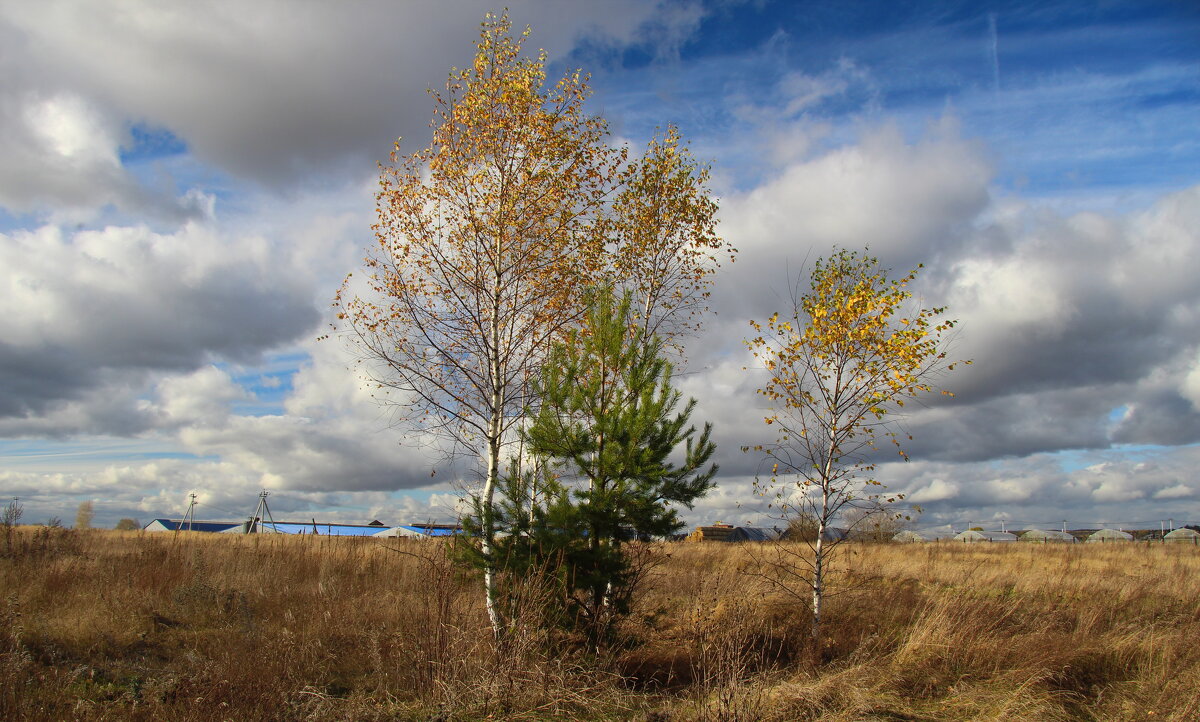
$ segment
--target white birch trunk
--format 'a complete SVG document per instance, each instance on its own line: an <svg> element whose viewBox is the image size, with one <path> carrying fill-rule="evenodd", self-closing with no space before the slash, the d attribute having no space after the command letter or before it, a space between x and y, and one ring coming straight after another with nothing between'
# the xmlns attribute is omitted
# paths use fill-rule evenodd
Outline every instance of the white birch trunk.
<svg viewBox="0 0 1200 722"><path fill-rule="evenodd" d="M813 579L812 590L812 615L811 636L814 642L814 647L819 643L821 618L824 589L824 539L827 523L828 492L823 488L821 509L818 516L817 533L814 549Z"/></svg>
<svg viewBox="0 0 1200 722"><path fill-rule="evenodd" d="M505 629L505 621L499 606L496 575L498 571L496 561L492 557L495 533L494 510L494 497L501 469L501 455L505 398L502 382L500 313L501 309L501 290L503 279L499 271L500 260L503 256L502 237L496 235L495 250L497 267L491 301L490 335L492 358L488 361L491 386L491 416L488 427L487 450L487 471L483 493L481 550L485 561L484 578L486 608L495 639L499 642L503 640Z"/></svg>
<svg viewBox="0 0 1200 722"><path fill-rule="evenodd" d="M495 561L491 558L494 546L494 528L493 507L495 490L498 480L500 460L500 448L498 434L489 439L487 457L487 473L484 486L481 511L482 530L481 551L485 559L484 580L486 608L493 633L497 641L501 641L504 631L503 620L498 605ZM493 419L492 430L497 426Z"/></svg>
<svg viewBox="0 0 1200 722"><path fill-rule="evenodd" d="M812 610L813 614L811 633L814 644L814 653L819 651L821 617L824 589L824 537L830 515L829 501L832 470L834 455L837 450L837 424L839 417L835 414L830 423L829 446L821 478L821 502L817 526L817 537L814 548L814 574L812 588ZM840 368L837 375L837 388L840 389L841 373ZM835 409L840 398L836 393L833 400Z"/></svg>

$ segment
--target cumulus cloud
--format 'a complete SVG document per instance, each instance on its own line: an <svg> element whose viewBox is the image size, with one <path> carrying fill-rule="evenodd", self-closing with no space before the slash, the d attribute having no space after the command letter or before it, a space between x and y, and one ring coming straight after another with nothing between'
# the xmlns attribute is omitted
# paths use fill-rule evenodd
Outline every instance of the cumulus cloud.
<svg viewBox="0 0 1200 722"><path fill-rule="evenodd" d="M164 379L157 385L157 404L147 404L143 407L158 412L165 423L158 424L158 429L169 425L213 427L228 421L233 402L249 400L251 394L233 381L227 373L211 365L185 376L171 376Z"/></svg>
<svg viewBox="0 0 1200 722"><path fill-rule="evenodd" d="M960 490L956 483L947 481L941 478L933 478L928 483L918 487L907 496L907 501L916 504L927 504L952 499L958 496Z"/></svg>
<svg viewBox="0 0 1200 722"><path fill-rule="evenodd" d="M1181 384L1181 395L1189 401L1194 409L1200 410L1200 353L1188 365Z"/></svg>
<svg viewBox="0 0 1200 722"><path fill-rule="evenodd" d="M787 273L804 291L806 263L836 247L869 248L897 271L924 261L928 266L914 291L925 305L947 304L960 325L950 350L954 356L976 361L940 380L958 395L952 400L931 396L928 409L915 408L901 423L916 438L910 449L915 455L966 461L1074 448L1103 448L1115 443L1183 444L1200 440L1200 418L1193 403L1196 350L1200 336L1200 295L1190 281L1199 271L1200 186L1168 195L1146 210L1125 216L1087 212L1064 216L1044 207L1011 199L990 200L988 164L983 149L957 138L951 127L911 144L892 129L870 134L860 143L800 162L757 190L725 200L723 233L738 240L742 255L717 291L720 337L698 344L708 354L727 353L730 342L745 335L744 316L763 318L790 305ZM713 404L717 417L748 420L755 402L743 396L740 405L728 399ZM710 374L731 378L737 366L716 364ZM1128 408L1116 425L1109 418L1115 407ZM709 378L695 385L713 387Z"/></svg>
<svg viewBox="0 0 1200 722"><path fill-rule="evenodd" d="M755 190L723 200L723 230L743 251L715 294L719 313L691 365L704 370L684 378L683 389L701 399L700 416L716 420L723 461L731 474L754 474L753 460L732 451L770 438L762 422L763 400L752 393L762 382L736 343L747 335L746 317L762 318L790 306L789 276L805 291L807 263L839 246L870 249L897 271L923 261L928 265L913 292L924 305L947 305L960 323L950 354L976 362L937 379L955 398L930 396L895 418L900 432L914 436L905 446L915 460L953 463L908 485L913 498L942 508L1034 503L1054 483L1060 504L1101 505L1123 494L1138 499L1188 501L1188 487L1172 480L1150 481L1149 469L1120 466L1114 472L1160 485L1157 491L1135 491L1079 473L1063 476L1053 460L1031 475L989 476L980 472L990 460L1041 458L1065 450L1118 450L1122 444L1183 445L1200 441L1196 378L1200 294L1192 281L1199 272L1200 186L1168 194L1144 210L1128 214L1068 213L1012 197L992 197L986 149L958 138L950 125L921 140L908 142L891 128L869 134L860 142L797 162ZM879 452L881 463L896 457L890 447Z"/></svg>
<svg viewBox="0 0 1200 722"><path fill-rule="evenodd" d="M264 238L229 238L206 226L191 223L174 233L162 234L134 226L68 233L54 225L0 236L0 390L0 421L8 434L46 433L45 420L62 417L65 431L99 431L109 417L108 402L114 396L135 394L140 382L156 372L191 372L216 359L253 363L262 359L262 354L314 329L318 317L308 274L274 255Z"/></svg>
<svg viewBox="0 0 1200 722"><path fill-rule="evenodd" d="M7 3L0 11L0 37L19 50L6 61L8 79L0 103L36 114L45 102L27 96L32 88L57 88L58 92L92 98L87 114L50 113L36 129L58 147L81 141L101 154L111 170L118 130L138 122L164 128L183 140L195 157L235 175L281 188L307 183L313 170L325 177L367 167L386 156L396 136L422 136L432 111L424 89L445 79L450 67L469 59L480 20L497 6L482 2L364 2L349 8L318 3L301 11L281 0L258 2L251 8L239 2L147 6L139 3L92 4L73 0L49 0L37 3ZM535 24L537 33L530 45L562 53L581 35L597 36L619 44L639 39L641 22L655 14L656 4L625 0L603 3L519 0L508 5L514 25ZM686 34L696 21L689 5L661 18L649 32L656 38ZM0 137L9 137L20 119L0 114ZM35 182L54 171L24 166ZM69 189L57 188L60 199Z"/></svg>
<svg viewBox="0 0 1200 722"><path fill-rule="evenodd" d="M1196 217L1200 209L1200 186L1167 196L1146 211L1125 217L1085 213L1064 217L1035 208L1012 214L981 230L979 254L954 259L943 291L953 313L962 320L962 353L987 361L964 373L973 393L1009 393L1040 388L1137 381L1195 347L1200 298L1189 280L1198 270Z"/></svg>
<svg viewBox="0 0 1200 722"><path fill-rule="evenodd" d="M336 338L323 341L309 341L299 345L308 358L290 377L290 389L277 412L255 415L229 414L228 403L246 397L245 391L216 369L206 369L185 378L173 378L159 385L157 410L164 417L158 428L163 429L178 419L177 438L183 449L200 457L217 457L236 466L258 487L313 492L335 490L359 492L425 488L432 484L456 481L475 464L473 458L456 463L442 454L436 440L401 422L373 397L371 389L358 377L350 350Z"/></svg>
<svg viewBox="0 0 1200 722"><path fill-rule="evenodd" d="M106 166L119 166L115 134L104 118L99 117L77 96L61 96L33 102L25 108L27 127L39 141L44 151L55 155L68 163L84 168L89 165Z"/></svg>
<svg viewBox="0 0 1200 722"><path fill-rule="evenodd" d="M1080 473L1066 475L1043 455L1065 449L1107 449L1120 442L1187 443L1196 411L1186 397L1196 351L1186 332L1195 316L1187 274L1190 215L1196 189L1168 197L1144 212L1125 217L1090 214L1064 216L1010 199L990 203L985 156L978 147L943 132L912 144L887 128L856 146L804 161L758 190L726 200L725 236L741 239L742 257L722 279L714 304L719 312L696 344L680 389L701 401L695 420L715 420L723 469L721 489L687 518L754 516L763 510L748 486L759 461L739 448L764 441L763 402L753 391L760 384L740 343L748 316L763 317L786 304L786 289L774 291L761 279L782 275L780 255L791 238L799 273L805 254L822 255L837 241L822 230L836 226L837 213L900 212L901 205L955 192L960 201L933 200L915 210L927 216L910 224L873 221L885 258L933 257L941 260L916 290L928 304L949 301L964 327L955 355L975 357L975 367L946 378L946 385L961 392L954 402L935 398L902 419L901 429L916 437L907 449L926 465L908 466L901 483L916 501L945 514L952 508L1028 507L1052 489L1059 504L1103 504L1134 492ZM229 405L245 395L224 372L204 365L214 353L237 356L236 345L214 346L188 364L158 366L184 375L162 377L152 402L118 404L150 414L145 423L176 430L183 449L202 457L217 457L239 471L236 483L309 493L340 489L362 494L425 487L443 461L429 452L430 440L398 427L359 381L336 341L304 346L310 359L293 377L279 413L251 416L231 414ZM810 206L804 214L785 214L779 209L825 181L854 186L853 175L889 166L891 183L862 182L847 208ZM1136 500L1187 501L1190 487L1175 478L1136 494ZM1130 263L1150 268L1156 258L1172 264L1154 289L1133 283ZM1035 473L985 474L989 459L1041 459ZM83 258L104 257L110 246L84 233L79 241L42 230L58 244L91 249ZM345 246L325 246L316 237L303 246L315 258L349 264ZM206 279L218 257L199 242L189 278ZM7 337L30 343L43 323L28 322ZM352 213L327 217L335 234L362 219ZM248 243L239 263L265 260L269 249ZM889 197L889 187L927 183L927 192L908 195ZM921 175L902 172L929 161L939 168ZM77 327L67 341L94 343ZM81 275L102 289L104 272ZM311 298L312 285L296 290L296 298ZM143 322L142 317L124 311L115 315ZM1100 333L1108 320L1119 333ZM141 236L161 242L165 237L143 231ZM136 397L138 386L130 383L126 399ZM154 259L153 242L140 255ZM1122 318L1142 322L1128 329ZM1145 480L1145 469L1128 471ZM51 314L54 302L38 306ZM959 244L946 240L961 231Z"/></svg>
<svg viewBox="0 0 1200 722"><path fill-rule="evenodd" d="M988 205L991 170L984 146L962 138L952 120L932 126L926 136L912 144L894 127L886 126L867 132L860 142L841 146L793 164L749 192L733 195L722 200L722 232L742 251L737 263L724 274L718 292L721 313L756 314L787 298L788 271L794 275L808 270L804 264L836 245L855 249L867 246L888 265L903 268L930 261L952 243L958 242Z"/></svg>
<svg viewBox="0 0 1200 722"><path fill-rule="evenodd" d="M1088 213L1062 217L1033 207L980 227L977 238L990 239L989 249L947 261L949 270L926 289L935 298L944 300L961 323L952 353L976 361L945 379L945 385L959 393L953 402L933 398L937 410L916 414L911 421L920 450L942 458L987 458L1072 448L1096 448L1118 443L1186 444L1200 440L1200 416L1188 399L1190 375L1200 337L1200 295L1188 280L1200 271L1200 257L1186 249L1198 247L1195 214L1200 207L1200 187L1167 196L1150 209L1125 217Z"/></svg>
<svg viewBox="0 0 1200 722"><path fill-rule="evenodd" d="M906 494L903 503L922 506L921 524L931 526L947 523L965 524L968 520L1005 519L1011 523L1034 526L1066 520L1069 526L1081 528L1125 522L1155 522L1165 513L1179 520L1200 517L1200 506L1190 483L1190 466L1197 460L1195 447L1176 447L1147 452L1142 459L1131 459L1117 452L1094 452L1100 461L1080 468L1064 469L1062 460L1055 455L1037 454L1018 459L965 463L914 462L882 464L876 476L888 485L888 491Z"/></svg>
<svg viewBox="0 0 1200 722"><path fill-rule="evenodd" d="M0 206L20 212L50 209L58 216L81 218L94 216L101 207L112 205L130 213L173 222L205 216L207 199L192 192L178 196L140 185L122 166L120 150L125 134L118 120L102 111L79 94L65 91L48 94L35 90L19 93L0 91L0 152L6 160L0 167ZM6 36L0 29L0 42Z"/></svg>
<svg viewBox="0 0 1200 722"><path fill-rule="evenodd" d="M396 436L383 428L372 429L365 425L327 420L319 424L307 419L284 416L238 417L219 428L190 427L182 432L180 438L185 447L200 452L217 454L244 469L258 475L260 485L265 487L307 490L389 490L418 488L432 482L429 464L419 457L415 459L398 445Z"/></svg>

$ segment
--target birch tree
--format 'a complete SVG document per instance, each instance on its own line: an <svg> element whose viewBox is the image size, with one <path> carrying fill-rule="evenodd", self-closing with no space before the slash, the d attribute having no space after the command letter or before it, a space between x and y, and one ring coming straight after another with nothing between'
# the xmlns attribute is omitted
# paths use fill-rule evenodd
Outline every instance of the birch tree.
<svg viewBox="0 0 1200 722"><path fill-rule="evenodd" d="M707 305L709 283L724 258L732 262L737 251L716 234L716 203L707 190L709 168L695 161L675 126L669 126L664 133L654 135L642 156L634 160L622 171L619 196L614 201L606 235L612 247L612 279L617 287L633 294L638 321L649 337L657 336L678 352L683 336L699 330Z"/></svg>
<svg viewBox="0 0 1200 722"><path fill-rule="evenodd" d="M583 290L621 274L630 282L653 266L637 263L637 245L650 238L673 238L674 262L686 282L675 296L644 302L646 312L662 318L686 313L696 295L705 293L719 251L728 250L712 232L715 204L706 205L706 177L685 151L674 151L675 167L691 177L673 176L675 184L659 184L660 205L675 193L699 210L676 223L669 203L655 216L621 214L617 201L634 202L633 180L645 175L643 162L628 163L627 150L608 145L606 121L583 110L589 92L586 76L575 70L548 86L544 52L530 59L522 53L529 30L514 38L507 16L487 17L471 67L452 71L444 91L433 92L435 111L431 144L406 154L398 141L381 173L375 243L365 262L365 279L348 278L336 298L340 327L359 351L366 377L402 408L404 421L445 436L479 458L483 482L477 501L484 559L493 559L495 489L505 465L521 456L515 449L526 411L539 405L530 385L552 344L584 317ZM498 559L484 565L488 615L498 636L505 625L497 594ZM638 230L641 223L656 223L663 228ZM705 252L691 254L689 238Z"/></svg>
<svg viewBox="0 0 1200 722"><path fill-rule="evenodd" d="M772 406L764 421L776 432L774 441L753 448L764 453L771 468L770 478L759 484L783 517L803 516L815 522L816 530L802 547L777 545L773 580L788 592L797 593L797 584L807 591L812 613L811 636L818 642L831 553L841 539L829 532L835 519L861 503L881 498L882 485L874 476L879 442L889 442L903 459L908 458L892 421L908 401L934 390L934 381L941 372L956 368L947 358L946 339L956 322L945 318L945 307L913 307L907 286L917 277L918 270L893 280L873 257L842 249L814 264L808 292L793 291L791 309L785 314L774 313L766 322L750 321L757 335L746 343L770 376L759 392Z"/></svg>
<svg viewBox="0 0 1200 722"><path fill-rule="evenodd" d="M90 529L94 516L94 503L91 500L80 502L77 508L77 512L75 524L75 529Z"/></svg>

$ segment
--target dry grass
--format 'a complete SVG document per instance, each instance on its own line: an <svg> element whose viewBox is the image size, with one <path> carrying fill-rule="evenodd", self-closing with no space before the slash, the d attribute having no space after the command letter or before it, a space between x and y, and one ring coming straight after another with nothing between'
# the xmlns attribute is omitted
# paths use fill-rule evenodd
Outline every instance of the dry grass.
<svg viewBox="0 0 1200 722"><path fill-rule="evenodd" d="M0 556L0 719L355 719L936 720L1200 720L1200 553L1193 547L1162 545L866 545L846 547L844 593L831 599L823 649L809 648L806 610L760 581L751 546L670 544L625 632L631 643L601 658L568 648L551 635L534 629L499 651L492 645L476 583L448 563L437 542L187 534L179 535L21 528Z"/></svg>

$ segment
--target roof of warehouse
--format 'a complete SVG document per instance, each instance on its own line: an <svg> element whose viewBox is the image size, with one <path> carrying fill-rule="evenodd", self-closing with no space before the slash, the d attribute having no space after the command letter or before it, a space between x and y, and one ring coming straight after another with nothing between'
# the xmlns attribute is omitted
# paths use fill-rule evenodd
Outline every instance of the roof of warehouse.
<svg viewBox="0 0 1200 722"><path fill-rule="evenodd" d="M237 522L188 521L168 519L155 519L149 524L158 523L170 530L177 530L207 532L220 532L225 531L241 525Z"/></svg>
<svg viewBox="0 0 1200 722"><path fill-rule="evenodd" d="M373 536L383 531L387 527L369 525L320 523L306 522L272 522L267 520L259 522L259 529L269 532L273 530L278 533L301 534L312 534L338 536Z"/></svg>
<svg viewBox="0 0 1200 722"><path fill-rule="evenodd" d="M462 528L446 525L400 525L399 528L429 536L450 536L463 533Z"/></svg>
<svg viewBox="0 0 1200 722"><path fill-rule="evenodd" d="M257 527L258 532L296 534L313 534L336 536L374 536L384 531L389 527L373 524L345 524L302 522L259 520ZM242 526L246 522L210 521L186 521L174 519L154 519L147 527L157 522L168 530L178 530L204 532L224 532Z"/></svg>

